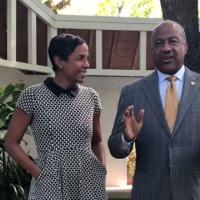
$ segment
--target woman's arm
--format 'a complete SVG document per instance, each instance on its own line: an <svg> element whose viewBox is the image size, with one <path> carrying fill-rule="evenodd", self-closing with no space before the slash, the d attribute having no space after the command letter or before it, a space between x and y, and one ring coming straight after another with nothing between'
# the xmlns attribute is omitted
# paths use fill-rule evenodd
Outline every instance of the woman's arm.
<svg viewBox="0 0 200 200"><path fill-rule="evenodd" d="M23 137L28 126L31 122L31 117L23 111L18 108L17 108L13 115L11 120L9 124L8 130L5 138L5 142L4 145L6 150L13 159L24 169L33 176L37 178L41 173L41 169L36 165L34 163L22 149L20 146L20 143Z"/></svg>
<svg viewBox="0 0 200 200"><path fill-rule="evenodd" d="M93 123L93 130L92 145L92 149L94 153L97 157L102 163L106 168L106 160L105 149L103 145L102 139L101 126L100 117L100 113L95 115L94 114Z"/></svg>

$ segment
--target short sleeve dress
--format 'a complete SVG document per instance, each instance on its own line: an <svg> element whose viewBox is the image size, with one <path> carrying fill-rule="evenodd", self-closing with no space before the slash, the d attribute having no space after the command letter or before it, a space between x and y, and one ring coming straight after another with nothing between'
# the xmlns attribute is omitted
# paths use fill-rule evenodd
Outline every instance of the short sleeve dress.
<svg viewBox="0 0 200 200"><path fill-rule="evenodd" d="M53 79L48 78L43 83L26 88L22 93L17 103L17 107L21 109L29 115L32 119L31 126L36 145L38 157L36 161L37 165L42 169L43 175L38 179L32 178L29 196L29 200L102 200L107 199L105 188L105 184L106 170L91 149L91 142L93 131L93 117L101 111L101 105L99 97L96 91L91 88L78 85L76 89L71 91L67 91L62 89L51 80Z"/></svg>

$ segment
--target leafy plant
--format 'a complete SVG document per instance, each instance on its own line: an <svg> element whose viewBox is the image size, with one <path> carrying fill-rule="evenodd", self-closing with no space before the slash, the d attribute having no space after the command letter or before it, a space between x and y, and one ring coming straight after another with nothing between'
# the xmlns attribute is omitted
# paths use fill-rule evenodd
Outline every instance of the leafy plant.
<svg viewBox="0 0 200 200"><path fill-rule="evenodd" d="M20 94L25 87L25 86L22 82L14 84L10 84L5 87L0 87L0 189L0 199L3 200L23 200L27 199L27 192L29 188L31 177L27 172L20 167L7 153L5 150L4 145L4 139L6 130L12 114L16 107L16 102ZM27 145L26 141L24 141L26 146Z"/></svg>
<svg viewBox="0 0 200 200"><path fill-rule="evenodd" d="M21 83L11 84L7 85L6 87L2 86L0 88L0 130L6 130L12 114L15 109L16 105L16 102L19 97L20 94L25 87L24 83L20 82Z"/></svg>
<svg viewBox="0 0 200 200"><path fill-rule="evenodd" d="M28 173L19 166L16 163L6 152L4 146L4 137L0 139L0 189L1 187L0 194L0 199L3 200L23 200L27 199L27 192L29 188L31 177Z"/></svg>

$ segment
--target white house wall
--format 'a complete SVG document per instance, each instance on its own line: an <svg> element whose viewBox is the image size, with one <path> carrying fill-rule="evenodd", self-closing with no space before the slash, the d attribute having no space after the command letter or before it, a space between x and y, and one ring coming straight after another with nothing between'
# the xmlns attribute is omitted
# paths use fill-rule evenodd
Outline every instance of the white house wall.
<svg viewBox="0 0 200 200"><path fill-rule="evenodd" d="M24 80L24 74L18 70L16 69L8 68L4 67L6 68L0 68L0 85L6 85L10 83L15 83L21 80Z"/></svg>
<svg viewBox="0 0 200 200"><path fill-rule="evenodd" d="M102 122L102 128L103 138L104 144L106 148L107 170L107 186L122 186L126 185L127 181L127 172L126 159L116 159L111 156L109 152L107 144L108 138L111 133L115 115L117 110L118 101L120 93L122 86L128 83L128 82L135 81L140 78L128 77L87 77L85 84L86 85L93 88L98 92L100 96L103 109L101 118Z"/></svg>

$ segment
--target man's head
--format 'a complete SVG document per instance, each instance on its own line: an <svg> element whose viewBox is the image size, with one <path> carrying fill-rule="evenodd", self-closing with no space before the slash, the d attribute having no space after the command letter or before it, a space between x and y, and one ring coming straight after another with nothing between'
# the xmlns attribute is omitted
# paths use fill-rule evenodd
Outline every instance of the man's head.
<svg viewBox="0 0 200 200"><path fill-rule="evenodd" d="M171 75L176 73L181 67L184 63L184 59L188 48L186 40L185 32L182 26L179 24L175 22L170 20L166 20L157 26L154 30L152 34L152 51L154 64L156 65L157 69L163 73Z"/></svg>

